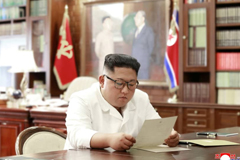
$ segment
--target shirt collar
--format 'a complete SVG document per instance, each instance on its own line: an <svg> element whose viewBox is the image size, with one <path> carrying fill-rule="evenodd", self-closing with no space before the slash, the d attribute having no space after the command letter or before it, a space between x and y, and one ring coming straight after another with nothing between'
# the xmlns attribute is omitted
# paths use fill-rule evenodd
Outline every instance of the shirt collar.
<svg viewBox="0 0 240 160"><path fill-rule="evenodd" d="M138 32L139 34L145 25L145 23L141 24L138 28Z"/></svg>
<svg viewBox="0 0 240 160"><path fill-rule="evenodd" d="M105 112L109 110L111 106L103 97L100 89L100 85L98 82L98 86L96 86L97 91L97 95L98 101L102 110Z"/></svg>

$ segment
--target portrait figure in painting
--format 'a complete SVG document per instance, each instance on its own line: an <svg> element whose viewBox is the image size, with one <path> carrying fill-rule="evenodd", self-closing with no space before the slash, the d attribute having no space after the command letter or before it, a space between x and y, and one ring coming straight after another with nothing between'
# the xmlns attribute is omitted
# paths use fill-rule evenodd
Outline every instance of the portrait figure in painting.
<svg viewBox="0 0 240 160"><path fill-rule="evenodd" d="M114 46L112 30L112 20L110 16L106 16L102 18L102 27L103 27L102 31L98 34L96 38L95 49L96 56L98 57L99 61L98 70L98 74L100 75L102 74L104 61L105 56L109 54L114 52Z"/></svg>
<svg viewBox="0 0 240 160"><path fill-rule="evenodd" d="M150 75L150 65L151 55L153 51L154 47L154 33L151 27L147 25L146 20L146 13L143 11L141 10L137 12L134 18L134 21L137 28L136 29L132 45L132 56L137 59L140 64L141 64L138 75L138 79L149 79Z"/></svg>

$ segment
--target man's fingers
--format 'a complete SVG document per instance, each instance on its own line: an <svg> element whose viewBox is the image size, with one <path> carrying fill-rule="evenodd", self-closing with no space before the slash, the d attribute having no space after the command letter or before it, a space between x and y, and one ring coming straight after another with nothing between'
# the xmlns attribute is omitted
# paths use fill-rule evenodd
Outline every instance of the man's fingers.
<svg viewBox="0 0 240 160"><path fill-rule="evenodd" d="M165 138L165 143L169 144L168 145L168 146L173 147L177 145L179 141L179 137L177 132L175 131L173 131L170 136L166 139Z"/></svg>
<svg viewBox="0 0 240 160"><path fill-rule="evenodd" d="M168 141L168 138L164 140L165 143L169 142Z"/></svg>
<svg viewBox="0 0 240 160"><path fill-rule="evenodd" d="M134 137L130 135L127 135L126 133L125 138L133 143L137 142L136 141Z"/></svg>
<svg viewBox="0 0 240 160"><path fill-rule="evenodd" d="M129 146L133 146L133 142L127 139L126 139L122 142L126 145Z"/></svg>
<svg viewBox="0 0 240 160"><path fill-rule="evenodd" d="M131 148L132 147L127 145L123 143L122 142L121 147L122 149L127 150Z"/></svg>
<svg viewBox="0 0 240 160"><path fill-rule="evenodd" d="M172 138L174 138L178 136L178 133L176 131L172 131L169 137Z"/></svg>
<svg viewBox="0 0 240 160"><path fill-rule="evenodd" d="M177 141L178 140L178 136L174 136L176 137L172 137L168 140L171 142Z"/></svg>

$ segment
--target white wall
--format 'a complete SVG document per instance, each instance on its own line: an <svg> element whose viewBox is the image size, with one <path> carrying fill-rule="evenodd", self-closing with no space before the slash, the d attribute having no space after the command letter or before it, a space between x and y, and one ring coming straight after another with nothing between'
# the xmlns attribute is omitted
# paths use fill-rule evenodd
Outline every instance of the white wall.
<svg viewBox="0 0 240 160"><path fill-rule="evenodd" d="M8 38L0 37L0 86L1 90L4 90L5 87L14 87L15 89L14 82L14 75L13 73L9 73L8 70L9 69L11 68L11 63L14 58L13 54L22 46L26 46L26 36L17 36L13 38Z"/></svg>

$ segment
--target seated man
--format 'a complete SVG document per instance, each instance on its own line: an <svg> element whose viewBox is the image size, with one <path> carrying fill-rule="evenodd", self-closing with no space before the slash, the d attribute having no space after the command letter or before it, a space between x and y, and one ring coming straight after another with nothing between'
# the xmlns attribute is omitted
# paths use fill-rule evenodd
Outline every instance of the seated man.
<svg viewBox="0 0 240 160"><path fill-rule="evenodd" d="M65 149L92 148L105 148L110 147L116 150L126 150L131 148L136 141L135 138L138 134L145 120L150 119L156 119L160 117L151 104L148 95L144 92L136 89L138 85L137 76L140 65L135 58L124 54L110 54L105 57L103 75L99 76L99 83L95 83L88 89L81 91L75 93L71 96L66 119L67 132L67 137L65 145ZM164 142L170 146L176 146L179 141L179 136L177 132L173 130L170 136Z"/></svg>

